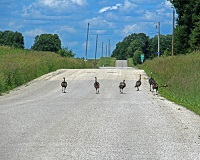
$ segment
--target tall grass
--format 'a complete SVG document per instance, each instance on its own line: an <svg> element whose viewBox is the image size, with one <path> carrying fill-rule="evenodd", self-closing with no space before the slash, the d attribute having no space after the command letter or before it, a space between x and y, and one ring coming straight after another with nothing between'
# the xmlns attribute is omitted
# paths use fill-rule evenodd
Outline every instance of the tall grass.
<svg viewBox="0 0 200 160"><path fill-rule="evenodd" d="M26 83L40 76L53 71L58 70L56 69L67 68L71 69L74 68L92 68L93 64L89 62L84 62L84 60L80 59L68 58L64 58L60 56L57 54L49 52L43 52L14 49L9 47L1 46L0 49L0 94L4 92L8 91L18 86Z"/></svg>
<svg viewBox="0 0 200 160"><path fill-rule="evenodd" d="M156 58L153 60L147 60L142 66L142 68L147 72L145 73L150 74L151 70L153 72L153 76L158 83L159 85L168 84L168 87L164 88L159 88L159 93L170 100L171 100L186 107L191 110L200 115L200 52L196 52L186 55L182 55L170 57L160 57Z"/></svg>
<svg viewBox="0 0 200 160"><path fill-rule="evenodd" d="M128 67L136 67L133 63L133 58L129 58L127 59Z"/></svg>
<svg viewBox="0 0 200 160"><path fill-rule="evenodd" d="M109 57L103 57L99 59L97 63L97 66L100 67L104 66L105 67L115 67L116 59L117 58Z"/></svg>

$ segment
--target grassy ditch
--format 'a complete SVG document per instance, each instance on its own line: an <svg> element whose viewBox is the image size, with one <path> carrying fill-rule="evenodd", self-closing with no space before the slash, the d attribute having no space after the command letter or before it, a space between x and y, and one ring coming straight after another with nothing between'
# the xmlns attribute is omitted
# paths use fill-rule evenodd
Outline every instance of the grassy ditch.
<svg viewBox="0 0 200 160"><path fill-rule="evenodd" d="M142 66L141 64L142 69L144 69L149 76L152 71L153 73L153 77L157 82L160 85L168 84L168 87L164 88L160 87L159 89L159 93L163 96L172 101L178 104L182 105L200 115L200 52L196 52L186 55L182 55L170 57L160 57L156 58L153 60L147 60Z"/></svg>

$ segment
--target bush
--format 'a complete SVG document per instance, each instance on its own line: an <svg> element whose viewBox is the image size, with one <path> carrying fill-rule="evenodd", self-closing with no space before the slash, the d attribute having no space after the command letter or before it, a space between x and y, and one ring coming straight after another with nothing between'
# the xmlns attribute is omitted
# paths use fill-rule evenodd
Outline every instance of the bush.
<svg viewBox="0 0 200 160"><path fill-rule="evenodd" d="M140 57L142 53L143 55L142 51L138 50L137 49L134 53L133 58L133 63L134 65L141 64L141 58Z"/></svg>

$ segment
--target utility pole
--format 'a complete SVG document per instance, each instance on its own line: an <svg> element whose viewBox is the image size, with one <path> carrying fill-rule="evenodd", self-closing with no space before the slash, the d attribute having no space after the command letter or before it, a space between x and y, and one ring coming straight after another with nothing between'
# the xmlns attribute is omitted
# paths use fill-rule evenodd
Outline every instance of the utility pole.
<svg viewBox="0 0 200 160"><path fill-rule="evenodd" d="M110 57L110 40L109 38L108 47L108 57Z"/></svg>
<svg viewBox="0 0 200 160"><path fill-rule="evenodd" d="M174 30L175 26L174 28L175 20L175 11L173 6L173 18L172 31L172 57L174 54Z"/></svg>
<svg viewBox="0 0 200 160"><path fill-rule="evenodd" d="M108 57L107 54L107 44L106 47L106 57Z"/></svg>
<svg viewBox="0 0 200 160"><path fill-rule="evenodd" d="M89 24L88 22L87 32L86 45L86 50L85 57L85 61L87 61L87 56L88 44L88 40L89 28Z"/></svg>
<svg viewBox="0 0 200 160"><path fill-rule="evenodd" d="M95 63L96 61L97 50L98 38L98 34L96 37L96 43L95 56Z"/></svg>
<svg viewBox="0 0 200 160"><path fill-rule="evenodd" d="M158 22L158 52L157 53L159 58L160 54L160 22Z"/></svg>
<svg viewBox="0 0 200 160"><path fill-rule="evenodd" d="M103 41L102 44L102 58L103 56L103 51L104 47L103 49L104 45L103 47Z"/></svg>

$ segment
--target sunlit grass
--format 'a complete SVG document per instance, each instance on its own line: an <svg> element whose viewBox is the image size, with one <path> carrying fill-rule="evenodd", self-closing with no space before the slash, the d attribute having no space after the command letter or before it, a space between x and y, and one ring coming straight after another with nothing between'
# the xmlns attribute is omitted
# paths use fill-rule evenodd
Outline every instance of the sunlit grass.
<svg viewBox="0 0 200 160"><path fill-rule="evenodd" d="M99 67L104 67L102 66L107 67L115 67L116 59L117 58L109 57L103 57L99 59L97 65Z"/></svg>
<svg viewBox="0 0 200 160"><path fill-rule="evenodd" d="M1 46L0 49L0 94L4 92L8 91L18 86L26 83L38 77L50 72L54 71L58 69L65 68L72 69L93 68L93 64L90 62L86 62L82 59L68 58L64 58L55 53L47 52L32 51L15 49L9 47Z"/></svg>
<svg viewBox="0 0 200 160"><path fill-rule="evenodd" d="M128 67L136 67L133 63L133 58L129 58L127 59Z"/></svg>
<svg viewBox="0 0 200 160"><path fill-rule="evenodd" d="M150 76L150 72L153 72L153 76L157 82L161 85L168 84L168 87L164 88L159 88L159 93L169 99L175 102L184 106L198 114L200 114L200 52L195 52L197 53L192 53L187 55L183 55L170 57L160 57L153 60L147 60L142 66L142 67Z"/></svg>

